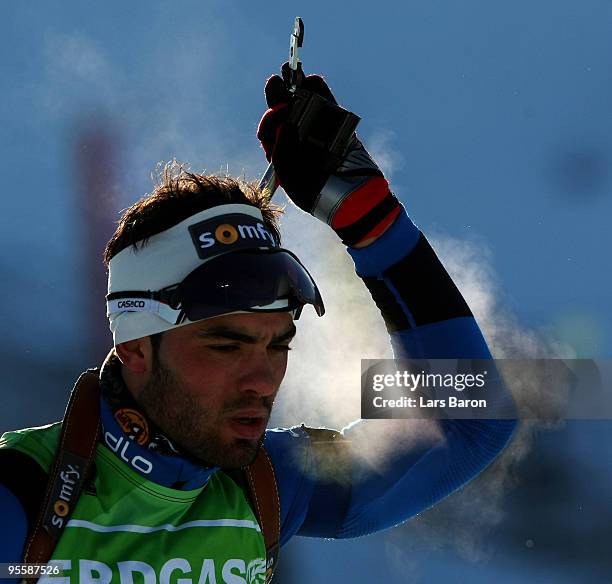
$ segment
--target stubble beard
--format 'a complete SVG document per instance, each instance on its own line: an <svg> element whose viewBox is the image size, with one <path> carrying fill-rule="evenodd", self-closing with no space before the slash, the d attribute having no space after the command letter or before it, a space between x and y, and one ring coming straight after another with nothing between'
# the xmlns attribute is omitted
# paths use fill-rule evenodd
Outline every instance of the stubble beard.
<svg viewBox="0 0 612 584"><path fill-rule="evenodd" d="M150 379L139 395L138 400L151 420L156 423L173 442L203 465L211 467L218 466L229 469L237 469L248 465L254 461L264 441L264 435L258 440L235 438L229 443L222 441L220 434L219 420L215 420L213 414L195 400L173 372L159 361L159 357L155 356ZM231 404L223 409L228 410L255 405L251 402L247 403ZM272 402L265 404L270 412Z"/></svg>

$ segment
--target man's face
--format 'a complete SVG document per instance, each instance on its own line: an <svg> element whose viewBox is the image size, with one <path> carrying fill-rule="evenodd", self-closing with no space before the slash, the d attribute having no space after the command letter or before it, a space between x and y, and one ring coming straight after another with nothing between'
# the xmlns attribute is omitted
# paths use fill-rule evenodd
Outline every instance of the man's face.
<svg viewBox="0 0 612 584"><path fill-rule="evenodd" d="M286 370L289 344L296 332L291 315L287 313L255 313L221 316L163 332L157 357L153 356L151 374L136 398L146 412L170 438L203 463L231 468L237 468L249 464L254 459L261 444L274 400Z"/></svg>

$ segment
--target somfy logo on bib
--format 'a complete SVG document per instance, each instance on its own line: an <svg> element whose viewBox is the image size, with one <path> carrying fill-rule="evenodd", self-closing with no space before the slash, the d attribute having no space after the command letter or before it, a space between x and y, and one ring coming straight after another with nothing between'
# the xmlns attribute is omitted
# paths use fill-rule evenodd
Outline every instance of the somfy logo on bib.
<svg viewBox="0 0 612 584"><path fill-rule="evenodd" d="M277 246L273 236L262 221L248 215L234 213L203 221L188 227L198 255L203 260L224 252L247 248L268 248Z"/></svg>

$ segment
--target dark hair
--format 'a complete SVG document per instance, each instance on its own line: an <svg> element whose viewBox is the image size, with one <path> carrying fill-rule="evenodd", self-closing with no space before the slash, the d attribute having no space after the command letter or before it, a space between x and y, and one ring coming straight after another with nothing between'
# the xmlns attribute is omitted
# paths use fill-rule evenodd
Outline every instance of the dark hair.
<svg viewBox="0 0 612 584"><path fill-rule="evenodd" d="M206 175L189 172L184 165L174 160L164 165L159 173L157 183L153 191L126 209L118 223L118 227L106 247L103 258L106 267L115 255L131 245L138 246L145 246L148 238L169 228L200 211L222 204L248 204L260 209L267 228L279 243L281 238L278 226L278 218L283 209L270 203L268 199L255 184L227 176Z"/></svg>

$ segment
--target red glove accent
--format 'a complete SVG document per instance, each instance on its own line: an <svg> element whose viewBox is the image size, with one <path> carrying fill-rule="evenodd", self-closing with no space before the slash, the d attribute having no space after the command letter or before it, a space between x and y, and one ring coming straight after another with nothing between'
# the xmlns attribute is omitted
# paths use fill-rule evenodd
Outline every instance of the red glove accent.
<svg viewBox="0 0 612 584"><path fill-rule="evenodd" d="M333 229L338 229L346 227L354 223L382 202L389 192L389 186L387 180L383 177L373 177L344 200L334 214L331 225ZM398 215L401 209L395 208L358 241L354 242L353 246L371 238L376 237L385 231Z"/></svg>
<svg viewBox="0 0 612 584"><path fill-rule="evenodd" d="M389 186L387 180L383 177L373 177L352 193L340 204L333 217L331 225L333 229L345 227L354 223L382 201L389 192Z"/></svg>
<svg viewBox="0 0 612 584"><path fill-rule="evenodd" d="M271 163L274 152L274 148L278 140L282 125L288 116L288 103L281 103L270 108L265 112L260 121L257 130L257 136L261 143L266 155L266 159Z"/></svg>
<svg viewBox="0 0 612 584"><path fill-rule="evenodd" d="M387 217L379 223L374 229L369 232L354 245L361 243L371 238L377 237L380 235L392 224L399 214L401 210L401 207L397 207L387 215Z"/></svg>

